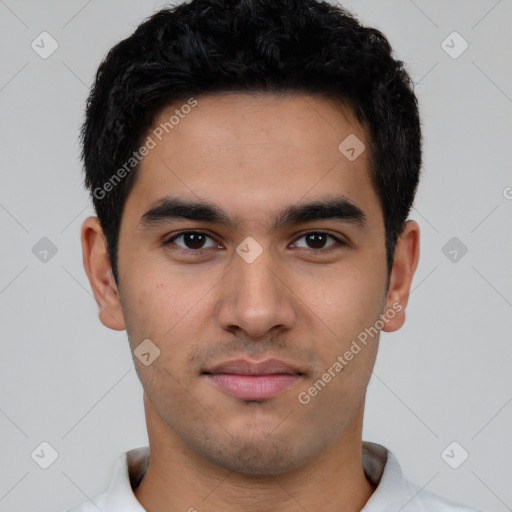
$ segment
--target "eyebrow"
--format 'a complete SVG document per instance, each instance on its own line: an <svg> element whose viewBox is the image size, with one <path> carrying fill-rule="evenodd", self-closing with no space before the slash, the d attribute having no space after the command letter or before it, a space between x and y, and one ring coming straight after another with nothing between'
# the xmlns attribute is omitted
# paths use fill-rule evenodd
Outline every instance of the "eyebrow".
<svg viewBox="0 0 512 512"><path fill-rule="evenodd" d="M144 229L149 229L155 226L177 219L184 219L203 222L222 224L233 230L239 226L239 218L231 215L219 206L202 200L192 201L175 197L164 197L154 202L148 210L141 217L137 227ZM345 196L329 198L312 202L289 205L276 215L271 229L277 229L288 226L303 223L322 220L336 220L350 223L362 228L366 226L367 218L363 210Z"/></svg>

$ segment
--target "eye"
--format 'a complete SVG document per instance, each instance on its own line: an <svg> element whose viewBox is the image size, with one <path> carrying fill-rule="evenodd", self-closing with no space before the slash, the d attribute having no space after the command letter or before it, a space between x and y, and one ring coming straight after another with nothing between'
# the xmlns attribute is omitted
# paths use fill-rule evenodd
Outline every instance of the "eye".
<svg viewBox="0 0 512 512"><path fill-rule="evenodd" d="M296 239L299 240L304 239L309 246L299 248L313 249L314 251L326 249L325 244L328 238L335 241L326 247L329 248L335 245L346 245L346 243L334 236L326 232L309 232ZM293 245L297 246L297 242L294 242Z"/></svg>
<svg viewBox="0 0 512 512"><path fill-rule="evenodd" d="M167 245L172 243L176 243L177 246L186 251L198 252L205 249L218 245L213 238L204 232L200 231L184 231L174 235L170 238L165 241L163 245ZM204 246L206 239L210 239L211 241L210 245ZM174 241L182 239L182 244L176 242Z"/></svg>
<svg viewBox="0 0 512 512"><path fill-rule="evenodd" d="M175 234L163 242L163 245L167 245L174 244L185 252L193 253L191 252L199 253L210 248L221 246L209 235L202 231L189 230ZM325 252L335 245L343 246L348 245L340 239L326 232L320 232L316 231L305 233L298 238L291 245L301 249L309 249L313 251ZM300 246L297 242L304 238L306 245ZM331 239L333 242L326 246L327 239ZM205 245L208 239L211 240L209 244ZM176 242L180 240L181 243Z"/></svg>

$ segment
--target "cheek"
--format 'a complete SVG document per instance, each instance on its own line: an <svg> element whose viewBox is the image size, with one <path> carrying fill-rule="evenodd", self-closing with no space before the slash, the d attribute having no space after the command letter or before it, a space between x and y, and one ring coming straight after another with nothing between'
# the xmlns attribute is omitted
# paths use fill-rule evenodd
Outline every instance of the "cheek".
<svg viewBox="0 0 512 512"><path fill-rule="evenodd" d="M172 289L170 285L148 274L131 275L132 279L122 287L121 297L127 332L133 350L137 344L144 339L149 338L161 347L162 334L170 330L183 314L176 290Z"/></svg>
<svg viewBox="0 0 512 512"><path fill-rule="evenodd" d="M315 274L310 272L307 285L296 288L300 290L297 294L302 300L305 306L305 312L334 343L337 349L342 348L347 341L356 336L366 327L373 324L378 317L382 306L383 284L379 275L373 275L362 269L347 265L345 269L341 267L335 270L323 270ZM334 345L331 343L325 344L321 346Z"/></svg>
<svg viewBox="0 0 512 512"><path fill-rule="evenodd" d="M127 300L122 302L125 316L128 336L133 351L142 340L149 338L160 350L158 361L160 366L167 368L174 374L182 374L184 366L188 365L185 360L196 349L204 335L213 316L205 310L212 307L209 293L213 285L206 280L194 280L177 272L171 274L167 269L168 279L163 279L164 273L154 272L137 275L126 289Z"/></svg>
<svg viewBox="0 0 512 512"><path fill-rule="evenodd" d="M173 397L177 405L186 402L186 398L183 394L183 389L187 387L192 376L183 370L187 363L186 359L195 349L196 340L203 326L195 322L199 304L188 288L189 293L177 286L162 281L161 276L152 280L150 275L132 281L132 294L125 307L125 316L129 317L127 324L127 333L138 375L152 401L168 400L165 397ZM145 338L151 340L159 350L158 355L150 365L146 366L138 360L134 351Z"/></svg>
<svg viewBox="0 0 512 512"><path fill-rule="evenodd" d="M131 313L137 319L138 325L142 326L145 323L154 327L161 327L170 326L184 316L199 300L201 296L201 290L199 286L189 280L185 280L176 272L172 273L168 270L161 272L157 271L140 273L133 278L127 291L130 296ZM158 333L160 329L153 329Z"/></svg>

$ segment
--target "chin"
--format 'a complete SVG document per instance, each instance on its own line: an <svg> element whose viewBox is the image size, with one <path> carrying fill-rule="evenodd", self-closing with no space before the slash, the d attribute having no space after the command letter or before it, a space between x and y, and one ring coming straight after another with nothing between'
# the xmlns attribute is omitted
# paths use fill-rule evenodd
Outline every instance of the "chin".
<svg viewBox="0 0 512 512"><path fill-rule="evenodd" d="M260 431L259 435L253 431L249 439L247 430L235 436L226 435L221 439L215 439L204 436L199 440L194 440L194 450L202 457L217 465L239 474L255 476L271 476L283 474L297 469L306 464L313 458L315 453L322 451L323 447L315 445L314 440L303 439L300 435L294 435L290 433L279 435L275 432Z"/></svg>
<svg viewBox="0 0 512 512"><path fill-rule="evenodd" d="M287 449L282 447L266 446L264 442L258 443L252 442L248 442L234 449L228 451L224 450L220 453L210 454L210 460L216 464L236 473L245 475L256 476L276 476L290 471L299 467L306 462L303 460L297 460L296 456L290 454Z"/></svg>

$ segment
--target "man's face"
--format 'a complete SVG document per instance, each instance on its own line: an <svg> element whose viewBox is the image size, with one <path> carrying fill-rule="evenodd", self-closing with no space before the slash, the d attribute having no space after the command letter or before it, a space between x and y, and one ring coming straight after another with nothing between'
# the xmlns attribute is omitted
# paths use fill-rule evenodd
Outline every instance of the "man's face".
<svg viewBox="0 0 512 512"><path fill-rule="evenodd" d="M366 136L349 111L315 96L229 95L196 98L198 104L161 139L142 161L139 175L124 207L119 243L118 264L122 312L132 351L148 338L161 352L149 366L133 357L147 398L148 421L159 421L183 446L208 460L232 470L255 474L276 474L296 468L316 458L362 418L365 392L377 352L378 336L373 338L338 371L331 369L363 330L374 325L386 308L386 265L384 224L378 198L370 182L367 150L352 162L338 147L351 134L368 146ZM231 227L221 221L193 220L186 218L141 217L163 198L208 203L222 210L237 222ZM333 200L348 200L364 213L364 222L347 209L348 215L274 225L281 211L293 206ZM215 374L215 366L234 359L258 363L272 358L289 363L292 374L248 376L230 375L234 369ZM181 105L174 105L160 114L154 127L168 120ZM331 380L311 393L307 392L330 367ZM184 233L196 229L204 234Z"/></svg>

